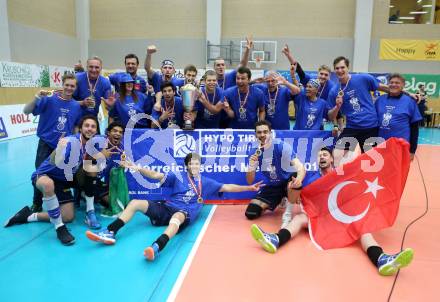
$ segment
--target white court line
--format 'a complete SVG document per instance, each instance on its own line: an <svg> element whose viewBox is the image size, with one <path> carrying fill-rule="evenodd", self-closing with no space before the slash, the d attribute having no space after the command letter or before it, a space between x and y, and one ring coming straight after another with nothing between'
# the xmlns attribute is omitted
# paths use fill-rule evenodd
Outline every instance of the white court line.
<svg viewBox="0 0 440 302"><path fill-rule="evenodd" d="M181 287L190 267L196 253L204 235L206 231L214 213L218 205L214 205L211 210L192 248L176 281L167 299L167 302L171 302L175 300L178 293Z"/></svg>

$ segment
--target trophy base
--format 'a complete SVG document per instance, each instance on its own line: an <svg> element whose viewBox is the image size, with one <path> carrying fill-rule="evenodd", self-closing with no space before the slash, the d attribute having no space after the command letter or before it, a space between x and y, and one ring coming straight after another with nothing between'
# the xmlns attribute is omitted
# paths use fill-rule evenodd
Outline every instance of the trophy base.
<svg viewBox="0 0 440 302"><path fill-rule="evenodd" d="M189 123L187 123L186 120L183 126L182 130L194 130L194 128L191 122Z"/></svg>

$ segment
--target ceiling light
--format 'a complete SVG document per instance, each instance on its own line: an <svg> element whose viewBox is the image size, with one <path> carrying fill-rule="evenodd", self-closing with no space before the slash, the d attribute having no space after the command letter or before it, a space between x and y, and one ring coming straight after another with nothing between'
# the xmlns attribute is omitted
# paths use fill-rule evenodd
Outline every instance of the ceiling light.
<svg viewBox="0 0 440 302"><path fill-rule="evenodd" d="M427 14L429 12L425 11L412 11L408 14L414 15L418 15L419 13L419 15L423 14Z"/></svg>
<svg viewBox="0 0 440 302"><path fill-rule="evenodd" d="M415 18L416 17L402 16L404 17L399 17L399 19L404 20L414 20Z"/></svg>

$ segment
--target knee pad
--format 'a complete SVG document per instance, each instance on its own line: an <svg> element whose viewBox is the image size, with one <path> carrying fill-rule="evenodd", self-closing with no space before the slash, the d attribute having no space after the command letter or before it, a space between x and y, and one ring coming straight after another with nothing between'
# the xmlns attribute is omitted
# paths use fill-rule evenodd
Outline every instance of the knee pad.
<svg viewBox="0 0 440 302"><path fill-rule="evenodd" d="M263 210L262 207L256 204L252 203L250 203L247 208L245 212L245 216L250 220L256 219L257 218L261 216Z"/></svg>
<svg viewBox="0 0 440 302"><path fill-rule="evenodd" d="M86 196L94 196L96 189L97 177L87 176L89 175L84 175L84 179L83 188L82 188Z"/></svg>
<svg viewBox="0 0 440 302"><path fill-rule="evenodd" d="M177 228L178 226L179 228L181 223L179 219L175 218L171 218L169 222L169 225L173 224L177 226Z"/></svg>

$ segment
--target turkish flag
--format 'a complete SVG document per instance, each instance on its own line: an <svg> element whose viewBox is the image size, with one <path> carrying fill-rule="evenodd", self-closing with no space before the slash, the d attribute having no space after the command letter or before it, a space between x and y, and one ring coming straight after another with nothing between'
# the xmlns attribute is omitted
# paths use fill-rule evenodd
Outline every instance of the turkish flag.
<svg viewBox="0 0 440 302"><path fill-rule="evenodd" d="M409 144L401 139L391 138L385 142L361 155L351 162L344 165L319 179L303 189L301 196L304 209L309 217L309 232L312 240L320 249L340 248L351 244L359 239L362 234L376 231L393 225L397 215L401 196L403 192L409 170L410 162Z"/></svg>

